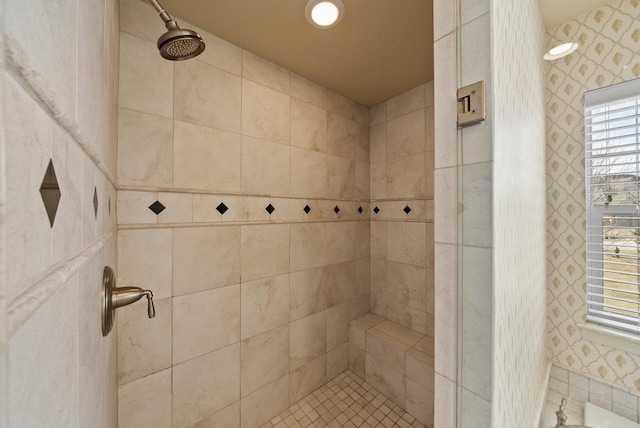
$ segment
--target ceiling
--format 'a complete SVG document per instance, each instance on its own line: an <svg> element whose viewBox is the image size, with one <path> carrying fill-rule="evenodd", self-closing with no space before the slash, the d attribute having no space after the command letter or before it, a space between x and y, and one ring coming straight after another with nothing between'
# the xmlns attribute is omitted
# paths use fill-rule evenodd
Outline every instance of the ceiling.
<svg viewBox="0 0 640 428"><path fill-rule="evenodd" d="M372 106L425 82L433 80L433 0L343 0L345 7L345 18L336 27L325 30L315 28L307 23L304 13L307 0L163 0L162 4L170 13L242 48L252 52L367 106ZM608 0L539 0L545 27L551 28L612 1Z"/></svg>
<svg viewBox="0 0 640 428"><path fill-rule="evenodd" d="M161 0L162 5L170 13L242 48L252 52L367 106L372 106L407 90L433 79L433 0L344 0L345 16L341 23L330 29L316 29L307 23L304 12L307 0Z"/></svg>
<svg viewBox="0 0 640 428"><path fill-rule="evenodd" d="M541 10L545 28L549 29L557 26L571 19L575 18L603 5L609 4L613 0L539 0Z"/></svg>

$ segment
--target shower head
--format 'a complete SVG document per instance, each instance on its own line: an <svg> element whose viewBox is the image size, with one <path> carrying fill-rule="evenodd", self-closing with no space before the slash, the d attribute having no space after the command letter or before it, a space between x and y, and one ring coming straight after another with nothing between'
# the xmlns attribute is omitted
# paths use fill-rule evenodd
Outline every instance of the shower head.
<svg viewBox="0 0 640 428"><path fill-rule="evenodd" d="M165 23L166 27L169 30L159 38L157 44L161 56L166 59L176 61L184 60L192 58L202 53L205 49L205 44L202 38L197 32L187 29L181 29L177 22L162 8L156 0L149 0Z"/></svg>

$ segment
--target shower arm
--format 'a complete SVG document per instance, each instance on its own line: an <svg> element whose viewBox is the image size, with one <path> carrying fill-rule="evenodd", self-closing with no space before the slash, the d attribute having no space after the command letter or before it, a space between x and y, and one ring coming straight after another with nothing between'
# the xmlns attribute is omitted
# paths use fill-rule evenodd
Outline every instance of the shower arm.
<svg viewBox="0 0 640 428"><path fill-rule="evenodd" d="M165 24L166 28L169 30L176 29L180 28L176 21L170 16L158 2L157 0L148 0L155 9Z"/></svg>

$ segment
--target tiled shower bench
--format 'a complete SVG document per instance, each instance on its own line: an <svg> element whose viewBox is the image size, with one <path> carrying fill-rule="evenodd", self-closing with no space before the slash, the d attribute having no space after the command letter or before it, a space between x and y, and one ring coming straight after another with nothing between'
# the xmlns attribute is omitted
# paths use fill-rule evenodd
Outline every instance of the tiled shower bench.
<svg viewBox="0 0 640 428"><path fill-rule="evenodd" d="M428 427L433 427L434 387L434 365L433 338L386 319L373 313L368 313L349 322L349 368L390 399Z"/></svg>

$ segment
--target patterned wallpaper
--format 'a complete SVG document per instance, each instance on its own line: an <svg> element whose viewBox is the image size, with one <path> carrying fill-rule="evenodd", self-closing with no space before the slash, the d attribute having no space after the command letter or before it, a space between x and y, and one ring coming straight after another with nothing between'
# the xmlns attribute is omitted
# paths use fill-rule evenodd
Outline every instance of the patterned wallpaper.
<svg viewBox="0 0 640 428"><path fill-rule="evenodd" d="M640 77L640 0L619 0L549 30L546 39L547 49L562 42L575 41L581 45L576 52L560 60L546 64L547 157L547 213L548 223L547 276L548 307L547 314L549 355L554 363L626 389L640 396L640 356L585 340L577 324L585 321L585 207L583 117L583 95L586 91Z"/></svg>
<svg viewBox="0 0 640 428"><path fill-rule="evenodd" d="M537 0L523 0L516 2L505 0L494 0L492 4L492 39L501 41L493 45L493 74L495 116L494 135L494 178L493 182L494 238L494 380L492 416L495 427L533 426L537 418L538 407L542 406L546 382L545 321L546 294L545 285L545 157L544 76L543 55L544 31Z"/></svg>

